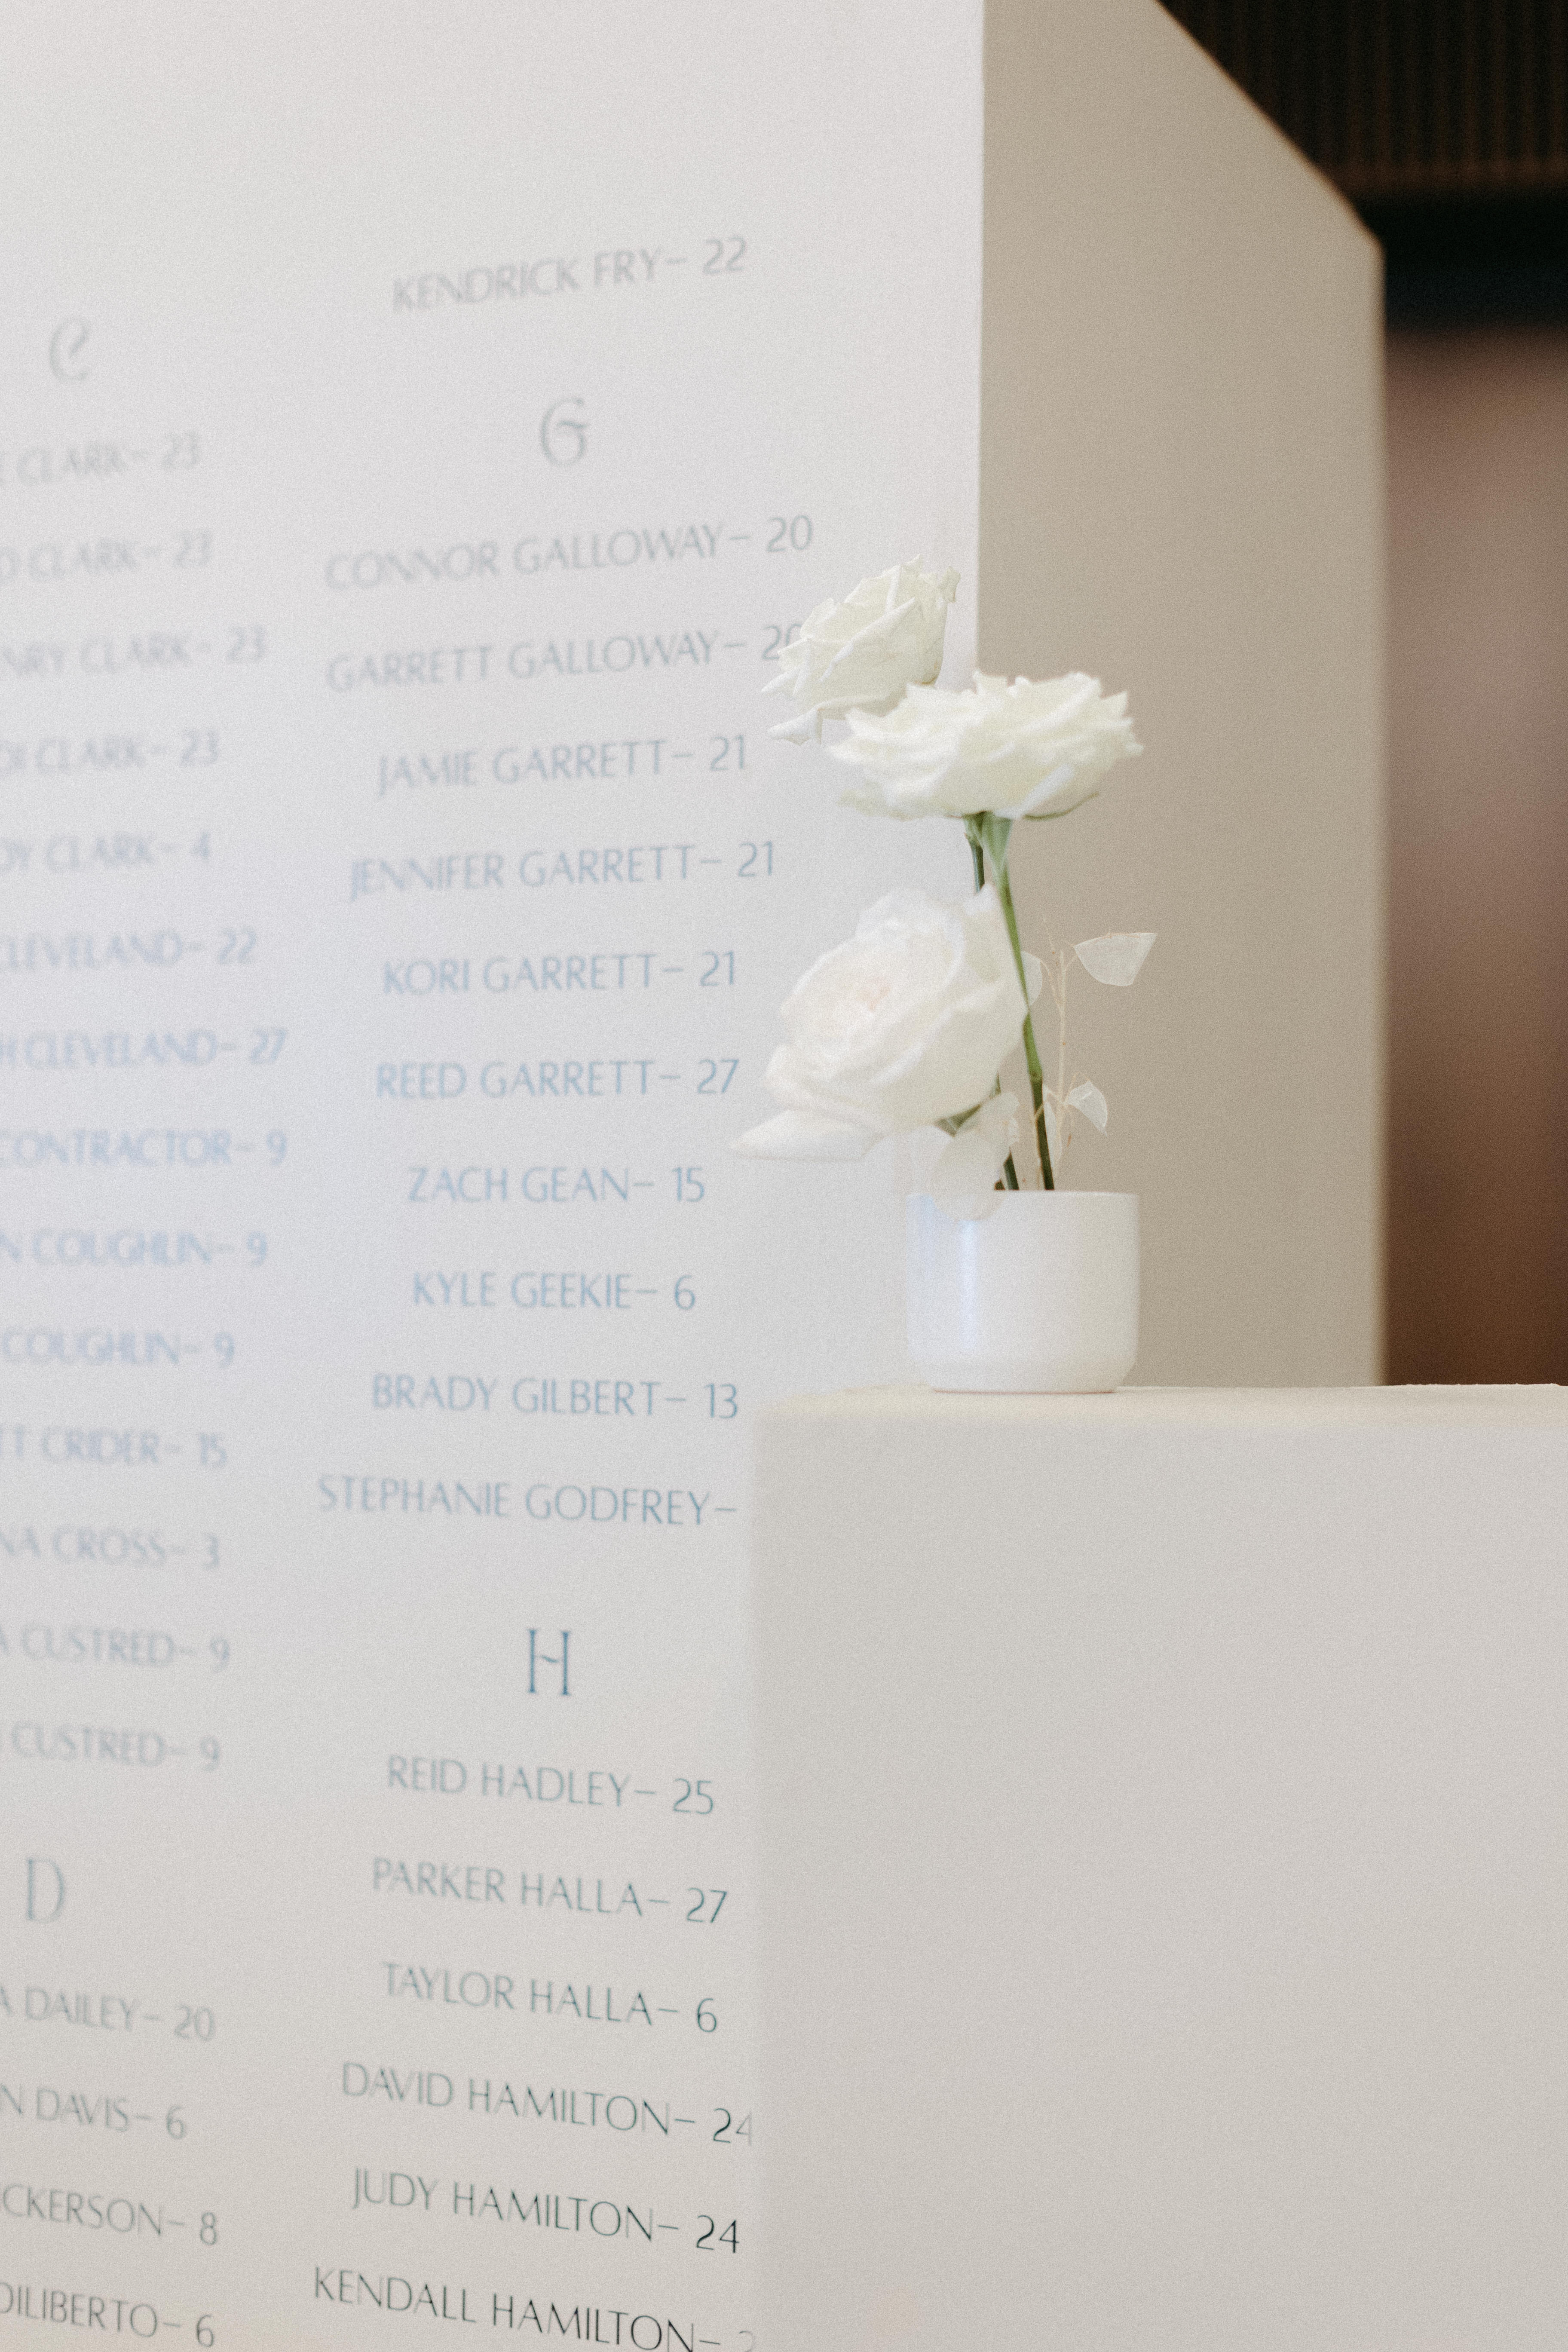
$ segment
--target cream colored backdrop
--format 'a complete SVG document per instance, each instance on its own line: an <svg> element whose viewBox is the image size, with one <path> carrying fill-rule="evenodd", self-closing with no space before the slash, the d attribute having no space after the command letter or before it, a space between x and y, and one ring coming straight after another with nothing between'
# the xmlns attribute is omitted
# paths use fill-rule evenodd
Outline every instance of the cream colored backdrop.
<svg viewBox="0 0 1568 2352"><path fill-rule="evenodd" d="M1110 1098L1110 1137L1074 1145L1068 1182L1142 1195L1145 1341L1135 1379L1200 1383L1363 1382L1381 1378L1384 1032L1384 482L1380 256L1346 205L1152 0L992 0L987 15L979 650L984 667L1036 675L1078 666L1130 688L1147 753L1068 824L1027 828L1017 851L1023 911L1065 940L1111 929L1155 929L1161 936L1142 981L1125 998L1079 978L1071 1028L1076 1060Z"/></svg>

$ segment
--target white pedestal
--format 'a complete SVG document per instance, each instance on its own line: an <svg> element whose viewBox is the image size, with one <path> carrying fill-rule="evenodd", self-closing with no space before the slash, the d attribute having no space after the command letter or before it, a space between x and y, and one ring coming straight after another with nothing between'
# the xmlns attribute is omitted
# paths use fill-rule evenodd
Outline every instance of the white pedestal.
<svg viewBox="0 0 1568 2352"><path fill-rule="evenodd" d="M762 1428L754 1555L763 1854L763 2151L771 2224L757 2323L770 2347L1026 2352L1402 2352L1562 2346L1568 2318L1568 1391L1132 1391L1100 1399L966 1398L885 1390L791 1403Z"/></svg>

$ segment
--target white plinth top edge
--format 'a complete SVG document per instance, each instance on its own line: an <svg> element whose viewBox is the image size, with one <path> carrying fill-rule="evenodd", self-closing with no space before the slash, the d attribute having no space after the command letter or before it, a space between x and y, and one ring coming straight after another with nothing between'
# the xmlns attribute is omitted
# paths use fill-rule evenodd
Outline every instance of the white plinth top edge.
<svg viewBox="0 0 1568 2352"><path fill-rule="evenodd" d="M1306 1428L1344 1426L1373 1428L1454 1426L1568 1431L1568 1388L1552 1385L1499 1385L1317 1389L1125 1388L1108 1395L981 1394L932 1391L923 1386L873 1388L793 1397L763 1409L763 1420L801 1421L1017 1423L1051 1426Z"/></svg>

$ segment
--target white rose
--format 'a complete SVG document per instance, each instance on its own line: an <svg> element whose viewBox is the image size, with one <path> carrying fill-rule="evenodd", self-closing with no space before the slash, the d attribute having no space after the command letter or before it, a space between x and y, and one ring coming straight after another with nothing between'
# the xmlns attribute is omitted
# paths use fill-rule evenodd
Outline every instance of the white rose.
<svg viewBox="0 0 1568 2352"><path fill-rule="evenodd" d="M763 690L785 693L802 707L799 716L771 730L772 735L798 742L820 739L823 719L843 717L855 709L881 713L890 709L911 682L933 682L941 669L948 610L959 584L956 572L929 572L913 562L862 582L841 602L827 601L817 606L779 656L779 675Z"/></svg>
<svg viewBox="0 0 1568 2352"><path fill-rule="evenodd" d="M734 1148L748 1156L812 1159L857 1159L881 1138L971 1114L990 1095L1002 1059L1017 1042L1026 1007L997 893L989 884L971 899L952 906L911 889L891 893L862 914L853 939L821 957L800 980L781 1010L788 1039L770 1059L765 1083L783 1112L741 1138ZM1037 961L1025 957L1031 1003L1043 983Z"/></svg>
<svg viewBox="0 0 1568 2352"><path fill-rule="evenodd" d="M912 686L900 703L884 715L851 712L849 737L830 749L856 775L842 798L864 810L905 818L943 814L963 817L987 810L1012 819L1061 815L1095 794L1101 776L1113 763L1140 752L1123 694L1102 697L1099 681L1079 673L1039 683L976 674L973 688L960 690Z"/></svg>

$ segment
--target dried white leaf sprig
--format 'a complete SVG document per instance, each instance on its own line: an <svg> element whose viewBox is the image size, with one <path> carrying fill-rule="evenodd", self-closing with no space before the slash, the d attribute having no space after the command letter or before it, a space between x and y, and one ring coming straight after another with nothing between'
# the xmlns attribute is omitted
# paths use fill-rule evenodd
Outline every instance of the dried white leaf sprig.
<svg viewBox="0 0 1568 2352"><path fill-rule="evenodd" d="M1136 979L1158 935L1151 932L1105 934L1053 952L1042 961L1046 982L1058 1013L1058 1067L1056 1087L1044 1089L1046 1127L1053 1169L1060 1171L1073 1139L1075 1115L1080 1115L1103 1135L1108 1127L1109 1107L1103 1092L1091 1080L1075 1076L1069 1085L1067 1017L1068 977L1075 960L1091 978L1107 986L1130 987Z"/></svg>

